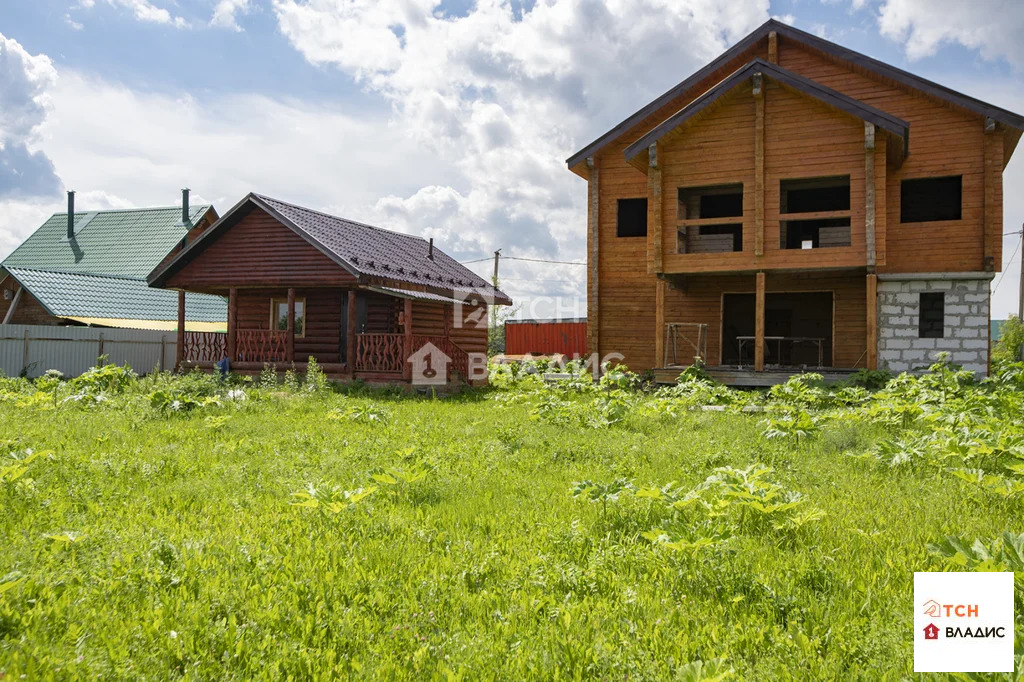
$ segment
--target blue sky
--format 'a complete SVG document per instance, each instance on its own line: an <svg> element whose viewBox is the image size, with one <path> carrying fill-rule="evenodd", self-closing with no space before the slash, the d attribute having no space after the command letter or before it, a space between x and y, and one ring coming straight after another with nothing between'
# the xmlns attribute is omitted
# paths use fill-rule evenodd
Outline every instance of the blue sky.
<svg viewBox="0 0 1024 682"><path fill-rule="evenodd" d="M1024 48L1017 46L1024 15L1019 3L995 0L968 5L952 0L692 0L610 0L606 3L395 0L4 0L0 7L0 57L0 144L0 258L63 202L63 189L77 189L81 206L104 207L173 203L184 184L223 211L250 189L397 229L433 236L456 257L470 260L502 247L507 254L564 260L583 259L586 184L565 170L563 158L702 65L770 16L1011 110L1024 111ZM506 286L520 302L560 295L564 314L579 314L582 303L583 268L507 261ZM1024 220L1024 204L1012 190L1024 172L1024 161L1015 159L1007 170L1007 232ZM1016 265L1011 266L995 297L996 317L1015 309ZM1017 240L1008 236L1004 248L1007 261Z"/></svg>

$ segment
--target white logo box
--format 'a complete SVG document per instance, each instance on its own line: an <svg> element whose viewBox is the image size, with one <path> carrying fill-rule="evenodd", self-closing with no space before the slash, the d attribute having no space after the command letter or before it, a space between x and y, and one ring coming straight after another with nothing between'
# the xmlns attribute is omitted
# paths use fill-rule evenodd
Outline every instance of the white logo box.
<svg viewBox="0 0 1024 682"><path fill-rule="evenodd" d="M914 672L1014 672L1014 574L1010 572L914 572Z"/></svg>

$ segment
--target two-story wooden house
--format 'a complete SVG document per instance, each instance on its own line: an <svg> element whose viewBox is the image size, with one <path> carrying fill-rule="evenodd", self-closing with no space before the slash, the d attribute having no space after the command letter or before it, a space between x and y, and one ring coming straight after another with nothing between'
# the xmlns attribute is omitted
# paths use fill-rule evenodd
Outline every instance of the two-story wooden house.
<svg viewBox="0 0 1024 682"><path fill-rule="evenodd" d="M588 181L588 342L592 353L621 353L632 369L658 369L666 380L696 356L736 383L768 383L799 368L911 370L925 365L941 350L967 368L984 373L988 365L989 283L1001 265L1002 173L1024 129L1024 117L976 100L772 19L729 50L568 159L568 168Z"/></svg>

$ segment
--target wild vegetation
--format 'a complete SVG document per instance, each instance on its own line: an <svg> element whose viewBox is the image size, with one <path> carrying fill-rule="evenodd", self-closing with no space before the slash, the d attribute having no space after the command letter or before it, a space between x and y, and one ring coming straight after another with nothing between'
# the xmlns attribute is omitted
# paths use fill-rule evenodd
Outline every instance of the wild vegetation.
<svg viewBox="0 0 1024 682"><path fill-rule="evenodd" d="M827 386L811 374L764 392L740 392L715 384L694 367L674 386L655 390L624 369L610 370L598 383L574 366L569 380L546 383L536 367L495 367L492 389L446 398L329 385L314 365L306 376L216 379L202 374L137 377L128 369L106 365L67 382L55 372L37 380L0 379L0 676L9 679L279 679L355 677L437 679L906 679L911 674L914 570L1016 570L1016 642L1024 641L1024 364L1005 363L984 382L941 362L920 377L861 372L846 386Z"/></svg>

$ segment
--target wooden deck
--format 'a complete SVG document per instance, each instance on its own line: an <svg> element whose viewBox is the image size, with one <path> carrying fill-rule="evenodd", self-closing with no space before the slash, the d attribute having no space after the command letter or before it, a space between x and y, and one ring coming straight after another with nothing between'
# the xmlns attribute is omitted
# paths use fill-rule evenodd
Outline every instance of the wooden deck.
<svg viewBox="0 0 1024 682"><path fill-rule="evenodd" d="M836 382L844 380L858 370L842 368L776 368L758 372L750 368L740 368L733 366L716 366L707 368L708 375L727 386L744 387L768 387L783 383L796 374L807 373L817 373L822 375L826 382ZM655 382L661 384L674 384L679 376L686 368L682 366L654 368Z"/></svg>

